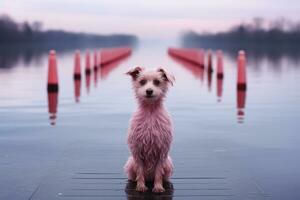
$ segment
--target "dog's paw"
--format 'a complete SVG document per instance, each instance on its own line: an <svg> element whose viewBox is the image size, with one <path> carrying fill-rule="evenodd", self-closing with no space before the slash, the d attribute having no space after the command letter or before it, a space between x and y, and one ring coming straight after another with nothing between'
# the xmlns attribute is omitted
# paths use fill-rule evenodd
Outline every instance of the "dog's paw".
<svg viewBox="0 0 300 200"><path fill-rule="evenodd" d="M136 191L142 192L146 192L148 189L146 186L141 184L142 185L137 184L136 189Z"/></svg>
<svg viewBox="0 0 300 200"><path fill-rule="evenodd" d="M161 193L165 192L165 188L164 190L163 186L159 185L158 186L154 186L154 189L153 187L152 192L157 193Z"/></svg>

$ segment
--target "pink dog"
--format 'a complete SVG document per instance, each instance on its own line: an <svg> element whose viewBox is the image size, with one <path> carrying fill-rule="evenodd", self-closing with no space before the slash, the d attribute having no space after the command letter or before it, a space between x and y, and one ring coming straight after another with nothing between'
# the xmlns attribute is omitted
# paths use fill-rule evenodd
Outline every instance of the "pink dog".
<svg viewBox="0 0 300 200"><path fill-rule="evenodd" d="M128 143L132 156L130 156L125 166L125 170L128 176L128 180L137 181L136 191L144 192L148 189L145 184L145 181L154 181L154 186L152 191L157 193L164 192L163 184L163 180L167 181L172 174L173 170L173 166L172 161L168 154L172 140L172 124L169 116L163 105L163 100L167 92L169 84L173 85L174 77L161 68L154 70L148 71L139 67L132 69L126 73L132 77L133 87L138 103L138 108L132 117L128 133Z"/></svg>

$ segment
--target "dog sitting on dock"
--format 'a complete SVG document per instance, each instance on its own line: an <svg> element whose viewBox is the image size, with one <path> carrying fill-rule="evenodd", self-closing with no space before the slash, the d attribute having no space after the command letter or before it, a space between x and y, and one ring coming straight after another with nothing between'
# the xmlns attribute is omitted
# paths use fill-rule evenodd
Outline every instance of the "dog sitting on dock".
<svg viewBox="0 0 300 200"><path fill-rule="evenodd" d="M161 68L154 70L147 70L141 67L137 67L128 71L127 74L132 77L133 88L138 102L138 108L131 118L127 141L132 155L129 158L124 168L129 180L136 181L136 190L142 192L148 191L145 181L154 181L153 192L158 193L164 192L163 181L168 181L173 171L172 159L168 156L172 139L172 124L169 116L163 105L163 101L167 92L169 85L173 85L175 78L165 70Z"/></svg>

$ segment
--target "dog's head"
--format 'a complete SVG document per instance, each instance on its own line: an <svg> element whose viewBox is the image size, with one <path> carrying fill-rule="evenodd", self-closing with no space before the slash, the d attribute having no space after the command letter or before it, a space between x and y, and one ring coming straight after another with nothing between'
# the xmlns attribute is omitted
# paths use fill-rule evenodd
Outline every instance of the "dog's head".
<svg viewBox="0 0 300 200"><path fill-rule="evenodd" d="M126 74L130 75L132 77L133 87L134 90L137 98L142 101L151 103L164 98L169 86L169 85L173 85L173 83L175 80L174 76L169 73L164 69L163 68L159 68L154 70L147 70L143 68L139 67L135 67L127 72Z"/></svg>

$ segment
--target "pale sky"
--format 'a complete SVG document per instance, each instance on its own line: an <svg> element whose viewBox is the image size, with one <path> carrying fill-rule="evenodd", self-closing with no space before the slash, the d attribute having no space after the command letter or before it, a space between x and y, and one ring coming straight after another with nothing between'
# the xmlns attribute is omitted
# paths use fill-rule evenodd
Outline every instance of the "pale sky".
<svg viewBox="0 0 300 200"><path fill-rule="evenodd" d="M104 34L117 33L126 33L135 34L141 38L151 39L158 38L176 38L183 31L188 30L192 30L200 32L205 31L214 31L225 30L239 22L246 22L255 17L262 17L269 19L284 17L295 21L300 19L300 0L250 0L246 1L240 0L209 0L205 1L199 0L142 0L45 0L0 0L0 13L9 15L19 21L42 21L45 29L60 29L72 31L87 32Z"/></svg>

